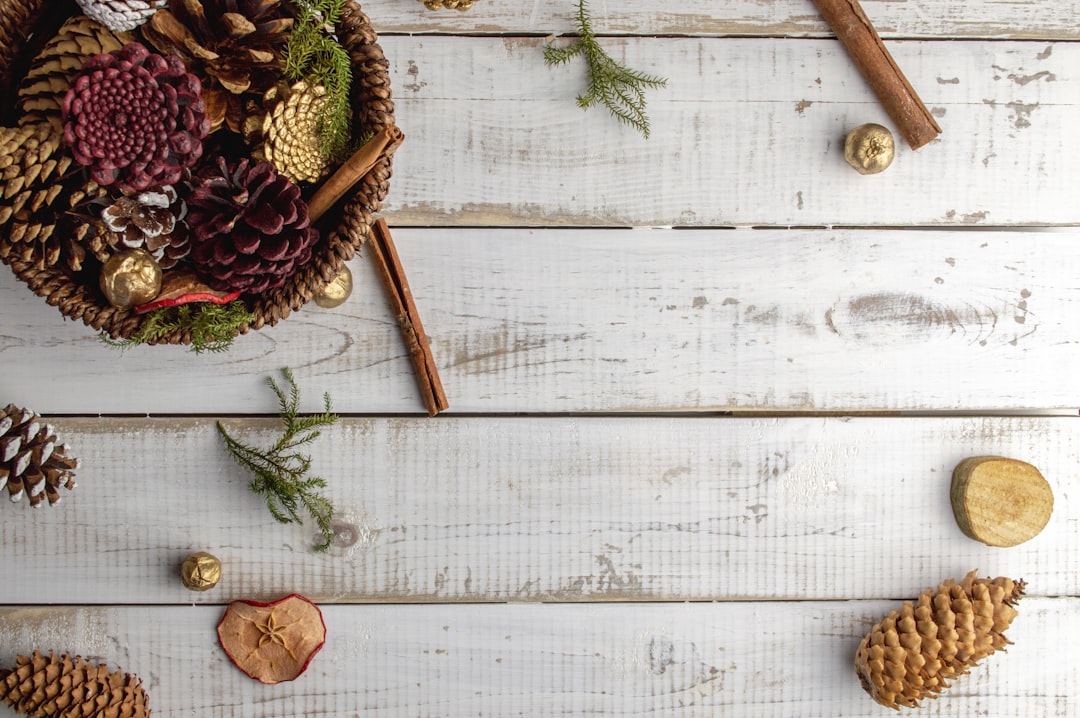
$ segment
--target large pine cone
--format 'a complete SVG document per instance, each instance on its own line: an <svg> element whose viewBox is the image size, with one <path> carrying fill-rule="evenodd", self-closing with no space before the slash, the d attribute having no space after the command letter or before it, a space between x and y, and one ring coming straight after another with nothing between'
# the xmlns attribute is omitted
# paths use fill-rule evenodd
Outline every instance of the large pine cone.
<svg viewBox="0 0 1080 718"><path fill-rule="evenodd" d="M144 39L162 53L179 55L189 67L209 76L203 91L212 128L216 129L225 123L235 132L241 132L246 100L255 100L279 80L284 65L283 50L288 41L293 22L287 3L276 0L170 0L168 9L159 11L141 29Z"/></svg>
<svg viewBox="0 0 1080 718"><path fill-rule="evenodd" d="M75 488L74 471L78 466L78 460L68 456L69 447L65 444L57 445L57 438L51 426L40 421L41 417L32 411L9 404L0 414L0 490L6 487L13 502L20 500L25 493L32 507L38 507L44 497L50 505L61 501L59 488Z"/></svg>
<svg viewBox="0 0 1080 718"><path fill-rule="evenodd" d="M263 162L253 164L243 158L231 167L224 158L219 158L217 167L206 167L195 176L189 199L188 225L194 266L212 288L223 291L238 291L255 294L280 286L300 267L310 259L313 246L319 238L318 232L310 226L307 206L297 185L279 174L270 164Z"/></svg>
<svg viewBox="0 0 1080 718"><path fill-rule="evenodd" d="M41 268L54 266L63 256L67 267L79 271L88 252L103 245L100 235L102 231L97 222L88 222L79 216L83 204L104 196L105 190L94 182L86 179L81 170L64 150L61 134L48 121L14 128L0 128L0 231L7 232L7 241L0 243L0 258L9 263L15 260L30 262Z"/></svg>
<svg viewBox="0 0 1080 718"><path fill-rule="evenodd" d="M62 102L74 78L81 70L86 62L97 55L120 50L133 37L128 33L115 33L108 28L84 15L75 15L65 22L56 35L50 39L41 52L34 60L20 87L17 106L20 126L47 120L62 132Z"/></svg>
<svg viewBox="0 0 1080 718"><path fill-rule="evenodd" d="M38 718L146 718L150 715L149 698L138 677L119 671L109 673L108 666L91 664L79 656L57 655L51 652L46 656L36 650L32 656L19 656L13 669L0 670L0 699L18 713Z"/></svg>
<svg viewBox="0 0 1080 718"><path fill-rule="evenodd" d="M119 51L93 57L76 78L64 99L64 136L78 162L89 167L91 176L97 183L106 186L115 184L122 192L141 191L153 186L170 186L180 180L184 169L193 166L202 154L202 141L209 131L198 78L187 71L179 57L153 54L140 44L132 42Z"/></svg>
<svg viewBox="0 0 1080 718"><path fill-rule="evenodd" d="M982 659L1011 643L1003 634L1018 613L1013 606L1023 595L1024 582L1003 577L979 579L976 571L971 571L958 583L950 579L935 588L927 588L914 603L908 602L874 626L858 647L854 666L863 687L878 703L891 708L917 707L920 700L934 697L950 685L947 681L966 673Z"/></svg>

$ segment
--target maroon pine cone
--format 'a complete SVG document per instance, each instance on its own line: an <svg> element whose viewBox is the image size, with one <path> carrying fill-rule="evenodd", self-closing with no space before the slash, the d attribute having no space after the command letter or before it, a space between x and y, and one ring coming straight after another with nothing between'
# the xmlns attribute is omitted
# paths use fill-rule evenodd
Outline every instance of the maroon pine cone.
<svg viewBox="0 0 1080 718"><path fill-rule="evenodd" d="M64 136L78 162L89 167L92 178L101 185L115 185L125 193L141 191L153 186L168 186L180 181L184 169L192 167L202 154L202 141L209 132L210 124L206 117L199 79L187 71L179 57L152 54L139 43L130 43L120 50L90 58L74 81L63 102Z"/></svg>
<svg viewBox="0 0 1080 718"><path fill-rule="evenodd" d="M192 190L188 198L188 222L192 249L190 257L197 271L212 288L223 291L238 291L255 294L279 287L301 266L308 261L319 235L310 225L307 205L301 196L300 188L265 162L252 163L245 158L230 166L224 158L218 158L217 165L202 169L192 181Z"/></svg>

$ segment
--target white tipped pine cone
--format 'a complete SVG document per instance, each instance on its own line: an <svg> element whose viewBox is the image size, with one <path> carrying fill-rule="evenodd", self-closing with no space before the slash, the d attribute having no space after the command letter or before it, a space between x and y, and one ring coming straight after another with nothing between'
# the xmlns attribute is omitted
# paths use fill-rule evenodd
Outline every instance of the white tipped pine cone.
<svg viewBox="0 0 1080 718"><path fill-rule="evenodd" d="M43 718L57 717L86 718L146 718L150 715L149 698L138 677L120 671L110 672L107 666L89 663L80 656L45 654L35 651L32 656L18 656L14 668L0 670L0 700L20 714Z"/></svg>
<svg viewBox="0 0 1080 718"><path fill-rule="evenodd" d="M319 85L312 85L305 81L300 81L291 87L283 88L276 87L267 92L264 101L266 112L262 125L262 146L256 150L283 175L295 182L316 182L329 172L330 160L324 152L320 137L320 120L327 110L326 89Z"/></svg>
<svg viewBox="0 0 1080 718"><path fill-rule="evenodd" d="M934 588L927 588L914 603L908 602L874 626L858 647L855 659L855 669L863 687L878 703L891 708L917 707L921 699L934 698L949 685L948 681L966 673L982 659L1011 643L1003 634L1018 613L1013 606L1023 595L1024 583L1004 577L979 579L976 571L971 571L958 583L951 579Z"/></svg>
<svg viewBox="0 0 1080 718"><path fill-rule="evenodd" d="M130 31L140 26L147 21L160 9L167 5L168 0L76 0L85 15L99 22L115 32Z"/></svg>
<svg viewBox="0 0 1080 718"><path fill-rule="evenodd" d="M51 426L40 421L41 417L32 411L9 404L0 414L0 490L7 488L12 502L16 502L26 496L31 506L37 508L46 497L50 505L61 501L59 488L75 488L74 471L79 465L78 460L68 456L69 447L65 444L57 445L57 439Z"/></svg>

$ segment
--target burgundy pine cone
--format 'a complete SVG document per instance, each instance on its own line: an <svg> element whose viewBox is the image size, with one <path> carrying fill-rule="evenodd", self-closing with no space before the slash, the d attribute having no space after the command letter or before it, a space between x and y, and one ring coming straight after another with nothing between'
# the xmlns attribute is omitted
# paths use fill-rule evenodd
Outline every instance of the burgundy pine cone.
<svg viewBox="0 0 1080 718"><path fill-rule="evenodd" d="M102 186L115 185L125 193L142 191L152 186L170 186L180 180L185 169L194 165L202 154L202 142L209 132L210 124L206 117L199 79L187 71L179 57L153 54L139 43L130 43L120 50L91 58L76 77L63 102L64 136L78 162L89 167L91 177Z"/></svg>
<svg viewBox="0 0 1080 718"><path fill-rule="evenodd" d="M307 204L302 198L299 186L280 174L267 162L252 163L245 157L231 166L224 158L219 158L216 166L205 167L193 178L187 219L192 247L190 258L200 275L213 289L256 294L281 286L292 274L309 260L319 235L310 225Z"/></svg>

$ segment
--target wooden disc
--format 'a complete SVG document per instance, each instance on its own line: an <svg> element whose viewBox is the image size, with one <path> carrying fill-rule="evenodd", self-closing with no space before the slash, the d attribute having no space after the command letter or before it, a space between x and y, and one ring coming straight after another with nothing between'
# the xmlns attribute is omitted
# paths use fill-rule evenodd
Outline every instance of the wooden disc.
<svg viewBox="0 0 1080 718"><path fill-rule="evenodd" d="M1023 461L995 456L980 456L965 459L954 469L951 488L951 502L957 522L965 535L991 546L1006 547L1017 545L1034 537L1046 526L1052 513L1054 498L1049 484L1035 467Z"/></svg>

